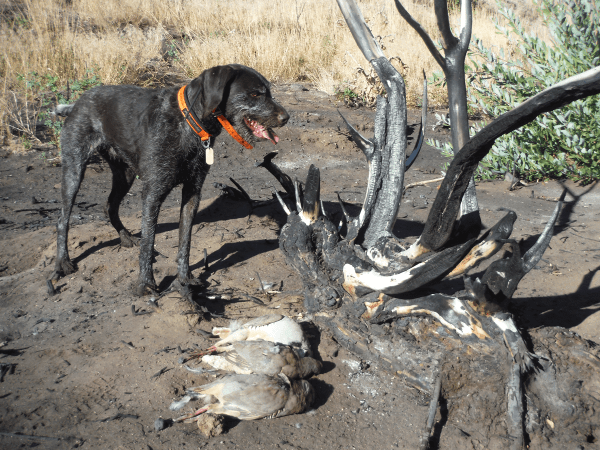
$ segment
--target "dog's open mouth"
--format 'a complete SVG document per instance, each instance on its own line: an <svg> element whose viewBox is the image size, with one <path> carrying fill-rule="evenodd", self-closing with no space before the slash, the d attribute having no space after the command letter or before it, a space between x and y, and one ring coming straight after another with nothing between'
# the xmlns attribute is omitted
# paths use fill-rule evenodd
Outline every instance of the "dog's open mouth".
<svg viewBox="0 0 600 450"><path fill-rule="evenodd" d="M278 144L279 138L271 129L264 126L258 122L252 119L244 118L244 122L253 133L257 137L265 139L269 139L274 144Z"/></svg>

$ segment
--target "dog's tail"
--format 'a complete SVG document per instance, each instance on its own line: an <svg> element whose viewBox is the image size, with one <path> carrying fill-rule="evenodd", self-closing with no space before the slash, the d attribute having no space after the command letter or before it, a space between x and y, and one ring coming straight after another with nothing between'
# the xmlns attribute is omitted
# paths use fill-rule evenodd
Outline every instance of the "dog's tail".
<svg viewBox="0 0 600 450"><path fill-rule="evenodd" d="M64 117L68 116L71 112L74 106L74 104L60 104L55 107L53 113L55 115Z"/></svg>

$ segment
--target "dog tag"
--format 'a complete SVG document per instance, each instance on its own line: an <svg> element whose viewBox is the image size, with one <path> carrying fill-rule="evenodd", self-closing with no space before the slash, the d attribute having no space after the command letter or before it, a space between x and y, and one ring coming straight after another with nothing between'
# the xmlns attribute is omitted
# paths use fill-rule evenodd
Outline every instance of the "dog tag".
<svg viewBox="0 0 600 450"><path fill-rule="evenodd" d="M214 162L214 151L212 147L209 147L205 149L205 154L206 162L208 165L212 165Z"/></svg>

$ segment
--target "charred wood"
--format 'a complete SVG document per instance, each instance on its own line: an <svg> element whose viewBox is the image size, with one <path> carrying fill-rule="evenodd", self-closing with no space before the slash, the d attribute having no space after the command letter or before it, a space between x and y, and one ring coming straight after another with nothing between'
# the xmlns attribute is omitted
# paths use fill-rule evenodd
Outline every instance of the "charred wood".
<svg viewBox="0 0 600 450"><path fill-rule="evenodd" d="M522 278L538 263L548 246L564 199L563 192L548 223L534 245L526 251L511 235L517 216L511 211L479 238L481 223L472 181L474 170L497 138L531 121L540 114L600 91L600 68L593 69L549 88L492 122L470 140L466 128L466 100L462 67L471 34L471 6L469 0L461 0L461 30L458 38L451 35L446 0L435 0L435 11L442 37L443 58L425 32L396 1L397 9L421 35L456 91L449 96L453 145L457 151L439 190L421 236L407 248L391 233L403 193L404 174L407 164L406 108L403 79L382 53L353 0L337 0L358 46L377 72L388 95L378 98L373 139L364 137L344 119L353 140L366 156L369 170L369 178L362 209L358 217L350 217L340 198L340 204L347 221L347 234L342 236L337 226L324 216L319 191L319 170L311 165L304 190L297 181L285 189L296 199L296 213L284 206L289 219L280 234L280 247L288 263L300 274L304 286L305 306L321 327L327 329L340 344L361 358L399 375L408 385L431 393L437 375L444 373L444 389L460 391L460 377L465 376L474 387L481 378L492 377L503 408L503 438L508 440L510 448L522 448L525 443L523 389L534 385L539 392L537 402L554 411L563 400L543 399L543 380L559 385L550 357L537 354L530 348L509 309L511 300ZM418 297L415 291L447 277L464 276L464 289L449 295L439 293ZM479 279L465 276L481 262L496 255L501 249L509 250L508 254L490 264ZM469 360L462 367L454 358ZM277 179L290 180L278 173ZM420 130L417 145L423 140Z"/></svg>
<svg viewBox="0 0 600 450"><path fill-rule="evenodd" d="M292 181L290 177L286 174L272 161L278 154L278 152L270 152L264 157L262 162L257 162L254 167L263 167L276 178L290 197L294 199L294 186Z"/></svg>
<svg viewBox="0 0 600 450"><path fill-rule="evenodd" d="M466 85L464 67L465 59L471 38L472 26L472 8L470 0L461 0L460 5L461 15L459 37L453 35L449 21L448 8L446 0L435 0L434 9L439 30L442 37L441 41L444 55L442 56L436 45L421 25L408 13L399 0L395 0L396 7L403 18L415 29L426 45L431 54L442 69L446 78L451 128L451 139L455 155L469 139L469 129L467 107ZM467 179L468 186L462 198L459 215L462 220L456 224L456 229L477 235L481 228L481 223L473 176Z"/></svg>

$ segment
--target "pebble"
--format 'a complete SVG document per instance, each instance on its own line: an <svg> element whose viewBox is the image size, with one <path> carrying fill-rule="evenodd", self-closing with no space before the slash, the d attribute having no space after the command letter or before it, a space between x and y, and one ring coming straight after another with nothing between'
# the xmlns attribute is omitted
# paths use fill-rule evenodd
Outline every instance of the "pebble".
<svg viewBox="0 0 600 450"><path fill-rule="evenodd" d="M165 429L172 425L172 421L169 419L157 418L154 423L154 427L157 432Z"/></svg>

